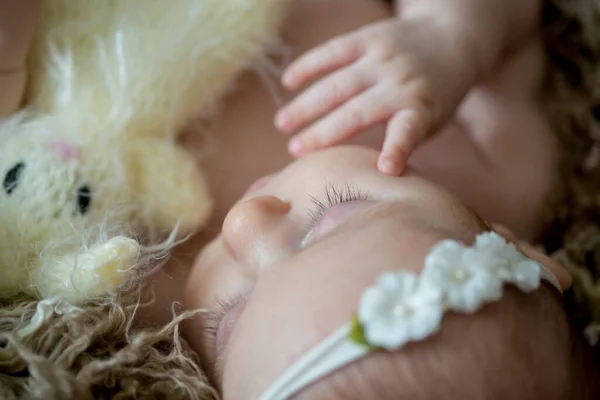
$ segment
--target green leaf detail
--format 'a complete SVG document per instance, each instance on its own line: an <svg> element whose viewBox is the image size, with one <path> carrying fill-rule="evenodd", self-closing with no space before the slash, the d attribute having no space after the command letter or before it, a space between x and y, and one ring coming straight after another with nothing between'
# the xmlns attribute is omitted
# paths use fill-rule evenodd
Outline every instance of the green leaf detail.
<svg viewBox="0 0 600 400"><path fill-rule="evenodd" d="M357 316L355 316L352 321L351 326L351 330L349 335L351 340L356 343L364 346L369 348L373 350L377 348L377 347L370 344L364 334L364 329Z"/></svg>

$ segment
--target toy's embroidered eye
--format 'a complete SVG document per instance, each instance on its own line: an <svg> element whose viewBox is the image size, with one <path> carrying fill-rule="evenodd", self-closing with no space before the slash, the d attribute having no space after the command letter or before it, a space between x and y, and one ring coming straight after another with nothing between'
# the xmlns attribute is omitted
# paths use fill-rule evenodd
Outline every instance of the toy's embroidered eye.
<svg viewBox="0 0 600 400"><path fill-rule="evenodd" d="M3 182L3 188L6 194L10 195L18 186L20 178L25 167L25 165L23 162L19 162L8 171L5 176Z"/></svg>
<svg viewBox="0 0 600 400"><path fill-rule="evenodd" d="M77 196L77 202L78 210L80 214L85 215L89 209L91 202L91 191L88 185L83 185L78 189Z"/></svg>

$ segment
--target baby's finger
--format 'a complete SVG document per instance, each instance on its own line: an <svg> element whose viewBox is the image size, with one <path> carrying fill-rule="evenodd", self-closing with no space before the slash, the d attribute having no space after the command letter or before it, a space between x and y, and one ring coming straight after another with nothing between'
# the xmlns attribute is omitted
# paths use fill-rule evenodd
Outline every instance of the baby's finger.
<svg viewBox="0 0 600 400"><path fill-rule="evenodd" d="M282 84L291 90L296 90L317 77L350 64L357 60L365 51L363 43L353 35L349 35L330 40L330 41L309 51L288 66L282 77Z"/></svg>
<svg viewBox="0 0 600 400"><path fill-rule="evenodd" d="M284 108L278 112L275 121L277 128L286 133L292 133L330 112L347 101L354 96L362 92L370 86L370 82L366 79L360 68L352 66L339 71L317 83L303 93Z"/></svg>
<svg viewBox="0 0 600 400"><path fill-rule="evenodd" d="M297 135L290 141L289 150L294 156L302 156L311 152L341 143L369 128L388 119L392 114L392 108L381 101L385 96L385 89L379 86L375 86L357 97L352 99L313 125Z"/></svg>
<svg viewBox="0 0 600 400"><path fill-rule="evenodd" d="M378 161L378 169L382 172L388 175L396 176L401 174L406 166L409 157L419 144L425 137L430 127L430 115L425 109L411 108L402 110L394 115L388 123L386 134L381 154Z"/></svg>

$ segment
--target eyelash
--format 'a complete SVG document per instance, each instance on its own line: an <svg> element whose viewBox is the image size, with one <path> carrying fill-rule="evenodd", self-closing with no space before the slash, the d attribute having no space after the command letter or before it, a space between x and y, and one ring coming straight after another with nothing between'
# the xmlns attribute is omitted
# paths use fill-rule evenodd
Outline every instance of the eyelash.
<svg viewBox="0 0 600 400"><path fill-rule="evenodd" d="M369 196L358 188L347 182L341 189L337 186L330 184L327 185L324 192L323 198L320 198L312 196L310 198L312 205L308 211L310 218L308 225L308 229L313 229L330 208L342 203L363 200L368 200Z"/></svg>
<svg viewBox="0 0 600 400"><path fill-rule="evenodd" d="M217 300L217 304L215 308L211 310L209 310L204 314L203 323L204 332L209 340L215 342L220 321L222 320L225 315L240 303L247 298L243 295L239 294L223 300Z"/></svg>

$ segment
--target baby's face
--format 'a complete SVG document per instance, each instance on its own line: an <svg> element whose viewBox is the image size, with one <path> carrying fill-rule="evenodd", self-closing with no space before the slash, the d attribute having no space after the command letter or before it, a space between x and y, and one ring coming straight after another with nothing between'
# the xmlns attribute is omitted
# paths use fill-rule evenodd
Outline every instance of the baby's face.
<svg viewBox="0 0 600 400"><path fill-rule="evenodd" d="M486 227L482 221L448 193L414 175L396 178L383 175L376 170L377 151L347 147L328 150L299 160L278 174L260 181L228 214L220 237L206 247L197 258L186 287L184 296L187 307L201 307L218 311L213 318L203 317L187 327L187 338L201 354L227 400L257 398L290 364L352 317L363 289L373 284L381 272L401 269L420 270L425 256L434 244L447 237L468 243Z"/></svg>

